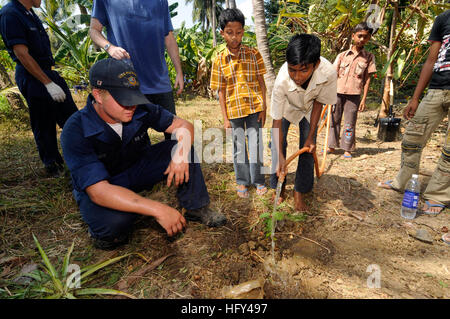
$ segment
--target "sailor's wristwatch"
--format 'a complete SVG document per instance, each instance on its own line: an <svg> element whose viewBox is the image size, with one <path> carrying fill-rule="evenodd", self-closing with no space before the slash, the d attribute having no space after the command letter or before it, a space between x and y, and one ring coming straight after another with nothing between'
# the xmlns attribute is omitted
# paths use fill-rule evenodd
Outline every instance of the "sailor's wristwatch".
<svg viewBox="0 0 450 319"><path fill-rule="evenodd" d="M111 44L110 43L106 44L103 48L105 52L106 51L107 53L107 51L111 46Z"/></svg>

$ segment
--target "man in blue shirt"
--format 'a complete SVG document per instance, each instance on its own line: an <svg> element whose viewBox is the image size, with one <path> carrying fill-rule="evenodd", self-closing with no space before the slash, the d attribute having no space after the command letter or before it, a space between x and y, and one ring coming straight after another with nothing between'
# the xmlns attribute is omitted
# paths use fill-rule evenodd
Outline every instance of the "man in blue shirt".
<svg viewBox="0 0 450 319"><path fill-rule="evenodd" d="M83 218L88 225L91 236L95 239L95 246L102 249L112 249L127 242L130 231L137 214L153 216L166 231L171 236L181 231L186 225L186 219L199 221L211 227L221 226L227 222L225 216L208 208L209 197L199 163L194 161L195 154L192 147L194 130L191 123L176 116L157 105L151 104L139 90L139 82L133 68L126 62L113 59L105 59L96 63L90 70L90 83L93 88L85 108L71 116L61 134L61 141L65 160L71 172L74 189L74 196L79 206ZM162 203L145 198L136 193L142 190L150 189L157 183L163 180L167 174L167 186L175 185L180 206L187 210L183 217L177 210ZM148 128L171 134L176 138L152 145L147 132Z"/></svg>
<svg viewBox="0 0 450 319"><path fill-rule="evenodd" d="M94 0L92 16L90 27L90 35L94 43L101 47L112 57L116 59L131 59L141 85L141 90L150 102L160 105L172 113L176 114L173 94L165 57L166 48L175 68L177 74L175 82L175 88L179 87L177 94L182 92L184 85L183 74L176 40L173 34L173 29L167 0L150 1L138 0ZM103 36L102 30L105 25L108 39ZM170 139L170 135L166 134L166 139Z"/></svg>
<svg viewBox="0 0 450 319"><path fill-rule="evenodd" d="M41 160L44 164L48 174L52 176L58 176L63 167L63 160L58 150L56 128L56 123L62 128L66 121L77 109L65 80L57 72L52 70L55 62L52 56L49 39L40 20L32 8L39 8L42 0L12 0L0 10L0 32L9 54L16 64L15 79L18 87L28 104L31 125Z"/></svg>

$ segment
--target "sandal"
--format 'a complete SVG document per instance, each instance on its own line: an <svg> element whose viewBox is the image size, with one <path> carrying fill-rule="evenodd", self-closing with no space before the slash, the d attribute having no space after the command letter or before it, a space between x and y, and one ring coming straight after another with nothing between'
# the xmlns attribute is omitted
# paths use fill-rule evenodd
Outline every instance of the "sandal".
<svg viewBox="0 0 450 319"><path fill-rule="evenodd" d="M420 209L420 211L424 214L428 215L435 216L442 212L445 209L446 205L439 203L437 203L433 204L428 201L425 201L425 205L426 204L428 208L426 210ZM437 207L442 208L437 212L435 212L429 209L433 207Z"/></svg>
<svg viewBox="0 0 450 319"><path fill-rule="evenodd" d="M352 155L351 154L347 155L344 153L343 156L345 159L352 159Z"/></svg>
<svg viewBox="0 0 450 319"><path fill-rule="evenodd" d="M244 186L244 189L239 189L238 187L240 186L237 186L236 189L238 197L243 198L247 198L249 197L248 188Z"/></svg>
<svg viewBox="0 0 450 319"><path fill-rule="evenodd" d="M389 180L384 182L379 182L376 186L384 189L388 189L390 190L399 191L395 188L394 188L392 184L393 180Z"/></svg>
<svg viewBox="0 0 450 319"><path fill-rule="evenodd" d="M336 151L336 149L334 148L327 148L326 153L327 154L334 154ZM320 153L320 155L323 155L324 154L324 150L323 149Z"/></svg>
<svg viewBox="0 0 450 319"><path fill-rule="evenodd" d="M257 190L256 188L256 194L260 196L261 196L267 193L268 190L266 186L262 184L257 184L256 186Z"/></svg>

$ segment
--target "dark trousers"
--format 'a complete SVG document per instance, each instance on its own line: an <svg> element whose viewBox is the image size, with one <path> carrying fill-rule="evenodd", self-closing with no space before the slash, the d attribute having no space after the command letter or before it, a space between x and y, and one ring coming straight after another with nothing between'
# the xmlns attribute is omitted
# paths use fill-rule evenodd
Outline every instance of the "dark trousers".
<svg viewBox="0 0 450 319"><path fill-rule="evenodd" d="M169 140L151 146L149 150L143 154L142 159L128 169L112 178L108 181L112 184L121 186L137 192L147 189L151 189L155 184L167 178L163 173L167 168L171 160L171 151L178 141ZM130 232L133 224L138 215L134 213L124 212L100 206L91 201L86 192L78 192L74 190L74 196L79 206L83 220L88 224L90 233L94 238L108 240L112 240L122 235ZM208 205L210 200L199 163L194 162L195 153L192 147L191 152L191 161L189 165L189 181L182 184L177 190L177 196L180 206L189 210L201 208Z"/></svg>
<svg viewBox="0 0 450 319"><path fill-rule="evenodd" d="M154 104L162 106L165 109L173 114L177 115L176 114L175 104L174 99L173 92L172 91L165 93L149 94L145 94L145 95L150 102ZM166 140L170 140L172 135L168 133L164 133L165 138Z"/></svg>
<svg viewBox="0 0 450 319"><path fill-rule="evenodd" d="M358 95L337 94L337 103L332 113L332 117L329 134L328 147L333 148L341 148L349 153L355 149L355 133L358 110L360 102L360 96ZM344 129L341 139L340 136L342 115L344 115Z"/></svg>
<svg viewBox="0 0 450 319"><path fill-rule="evenodd" d="M65 101L61 102L55 102L45 90L45 87L40 83L30 74L23 72L16 72L16 81L20 91L26 100L29 110L31 126L41 161L43 162L45 166L50 166L55 163L61 164L65 163L58 149L57 139L56 124L62 128L69 117L78 110L74 102L70 91L65 81L54 71L50 71L51 79L63 89L66 95Z"/></svg>
<svg viewBox="0 0 450 319"><path fill-rule="evenodd" d="M312 191L314 180L314 159L312 153L305 152L299 156L294 185L295 192L306 193ZM270 180L270 188L276 189L278 181L278 177L276 175L276 166L278 162L278 158L273 139L274 135L272 130L271 154L272 152L272 172ZM299 124L299 130L300 134L299 143L299 149L302 148L310 131L310 125L307 119L303 118ZM287 120L283 118L282 121L282 131L284 144L282 146L282 151L286 159L287 139L288 131L291 123ZM282 186L284 187L286 182L286 178Z"/></svg>

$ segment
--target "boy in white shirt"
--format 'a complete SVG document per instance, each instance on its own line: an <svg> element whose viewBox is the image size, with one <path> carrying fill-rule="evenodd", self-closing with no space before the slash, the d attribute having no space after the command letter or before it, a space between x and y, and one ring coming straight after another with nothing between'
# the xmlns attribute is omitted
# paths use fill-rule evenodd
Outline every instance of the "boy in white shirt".
<svg viewBox="0 0 450 319"><path fill-rule="evenodd" d="M313 35L307 34L297 34L291 38L286 51L286 61L281 68L277 76L272 93L271 114L273 119L272 134L272 173L270 186L275 189L278 181L278 177L282 171L285 163L287 143L286 139L289 127L291 123L299 126L300 135L299 148L309 147L309 152L299 156L295 180L294 194L295 210L307 212L308 208L304 200L304 195L312 190L314 178L314 162L313 155L315 148L316 130L323 104L336 104L337 98L337 75L335 69L331 63L320 55L321 46L320 39ZM284 198L285 182L282 189L281 202Z"/></svg>

